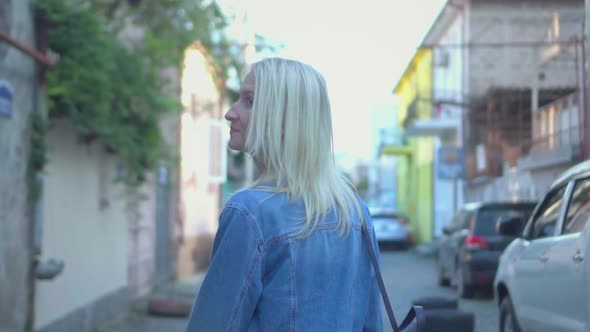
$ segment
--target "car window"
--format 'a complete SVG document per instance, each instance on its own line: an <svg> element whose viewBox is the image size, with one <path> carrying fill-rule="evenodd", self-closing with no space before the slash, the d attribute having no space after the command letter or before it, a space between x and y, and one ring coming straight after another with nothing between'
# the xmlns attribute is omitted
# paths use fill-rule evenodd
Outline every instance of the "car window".
<svg viewBox="0 0 590 332"><path fill-rule="evenodd" d="M590 177L576 182L575 188L573 192L572 199L569 205L566 220L564 226L563 233L568 234L577 233L582 231L590 218Z"/></svg>
<svg viewBox="0 0 590 332"><path fill-rule="evenodd" d="M451 222L450 227L453 231L455 231L468 228L469 226L469 221L472 214L471 212L463 210L461 210L456 214L454 218Z"/></svg>
<svg viewBox="0 0 590 332"><path fill-rule="evenodd" d="M532 234L532 238L536 239L553 236L557 223L563 202L563 198L566 187L565 185L560 188L553 191L548 194L541 207L536 214L533 224Z"/></svg>
<svg viewBox="0 0 590 332"><path fill-rule="evenodd" d="M496 235L497 233L496 224L500 217L516 217L521 219L524 225L528 220L533 211L535 206L531 204L530 206L524 205L504 206L492 207L480 210L477 216L477 221L474 229L474 233L480 235Z"/></svg>
<svg viewBox="0 0 590 332"><path fill-rule="evenodd" d="M461 219L462 221L462 217L465 212L466 211L461 210L457 212L454 217L451 221L449 225L449 228L453 230L457 229L459 227L460 221Z"/></svg>

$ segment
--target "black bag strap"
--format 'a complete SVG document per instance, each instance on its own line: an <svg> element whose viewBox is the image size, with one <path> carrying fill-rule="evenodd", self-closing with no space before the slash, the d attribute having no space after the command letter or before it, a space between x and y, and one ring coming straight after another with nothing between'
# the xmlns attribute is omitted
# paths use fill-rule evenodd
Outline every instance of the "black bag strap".
<svg viewBox="0 0 590 332"><path fill-rule="evenodd" d="M379 286L380 290L389 319L391 325L394 332L400 332L410 325L416 318L416 326L418 327L422 326L423 316L422 307L416 306L412 307L406 316L401 325L398 325L394 315L393 310L386 291L375 253L370 236L363 217L361 225L362 231L367 244L372 263Z"/></svg>
<svg viewBox="0 0 590 332"><path fill-rule="evenodd" d="M365 222L363 218L361 226L363 235L366 241L372 263L379 286L380 290L387 313L394 332L400 332L400 330L394 315L393 310L386 291L382 277L377 260L375 252L373 248L372 241L367 229Z"/></svg>

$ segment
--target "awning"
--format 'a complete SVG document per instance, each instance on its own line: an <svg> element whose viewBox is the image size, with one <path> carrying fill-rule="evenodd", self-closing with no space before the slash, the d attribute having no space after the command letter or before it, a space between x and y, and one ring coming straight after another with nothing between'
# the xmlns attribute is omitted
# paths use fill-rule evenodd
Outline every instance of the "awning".
<svg viewBox="0 0 590 332"><path fill-rule="evenodd" d="M440 136L452 135L456 134L459 125L459 121L451 119L429 119L427 120L414 120L405 130L405 134L408 136L425 136L430 137L435 136L442 137Z"/></svg>
<svg viewBox="0 0 590 332"><path fill-rule="evenodd" d="M380 155L404 156L411 156L413 153L413 148L409 146L391 145L387 145L382 147L380 151Z"/></svg>

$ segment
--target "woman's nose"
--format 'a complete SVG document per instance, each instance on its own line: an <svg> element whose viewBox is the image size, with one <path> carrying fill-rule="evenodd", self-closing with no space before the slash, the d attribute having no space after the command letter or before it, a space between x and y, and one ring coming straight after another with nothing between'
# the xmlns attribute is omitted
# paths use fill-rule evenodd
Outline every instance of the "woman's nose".
<svg viewBox="0 0 590 332"><path fill-rule="evenodd" d="M237 115L233 109L231 108L226 112L225 116L224 116L227 121L231 121L235 120Z"/></svg>

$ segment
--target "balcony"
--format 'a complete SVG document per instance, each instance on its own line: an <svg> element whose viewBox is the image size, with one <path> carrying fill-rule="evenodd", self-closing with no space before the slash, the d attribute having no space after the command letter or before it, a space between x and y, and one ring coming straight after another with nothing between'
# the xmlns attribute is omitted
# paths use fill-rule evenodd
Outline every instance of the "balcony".
<svg viewBox="0 0 590 332"><path fill-rule="evenodd" d="M563 97L532 112L532 140L522 145L523 153L528 155L520 160L520 165L525 168L539 168L574 162L580 160L582 155L583 130L582 125L584 120L580 111L580 99L577 92Z"/></svg>

